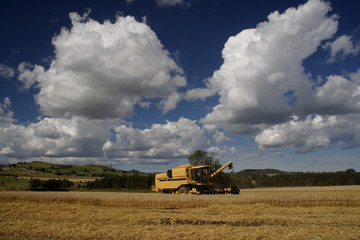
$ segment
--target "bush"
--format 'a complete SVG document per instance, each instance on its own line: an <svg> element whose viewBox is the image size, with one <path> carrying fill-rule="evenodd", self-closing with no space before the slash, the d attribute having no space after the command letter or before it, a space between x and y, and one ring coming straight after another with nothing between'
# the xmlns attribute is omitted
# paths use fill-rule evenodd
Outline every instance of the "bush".
<svg viewBox="0 0 360 240"><path fill-rule="evenodd" d="M145 175L137 174L123 174L125 175L117 176L107 177L100 179L98 179L92 182L87 182L86 187L86 188L97 189L105 189L124 190L122 189L131 190L149 190L154 183L154 175L152 174Z"/></svg>
<svg viewBox="0 0 360 240"><path fill-rule="evenodd" d="M51 180L42 181L38 179L32 179L29 184L29 190L32 191L68 191L74 184L68 180L65 179L63 180L49 179Z"/></svg>

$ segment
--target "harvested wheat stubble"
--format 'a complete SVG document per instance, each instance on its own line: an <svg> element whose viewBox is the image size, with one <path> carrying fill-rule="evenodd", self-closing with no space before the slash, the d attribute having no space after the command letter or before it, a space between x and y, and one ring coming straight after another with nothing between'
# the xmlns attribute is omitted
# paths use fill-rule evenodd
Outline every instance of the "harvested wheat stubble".
<svg viewBox="0 0 360 240"><path fill-rule="evenodd" d="M272 206L294 207L301 206L305 207L318 206L332 206L355 207L360 207L360 186L342 186L340 187L323 187L291 188L278 188L260 189L242 190L240 195L179 195L146 193L125 193L103 192L93 193L95 192L0 192L0 201L7 200L16 200L36 202L79 203L83 204L107 206L120 207L171 208L189 208L206 207L215 204L246 204L265 203Z"/></svg>
<svg viewBox="0 0 360 240"><path fill-rule="evenodd" d="M190 196L155 194L100 193L68 192L57 193L43 192L0 192L0 239L261 239L360 239L360 186L353 187L321 188L317 189L311 188L268 189L243 190L240 195L218 195Z"/></svg>

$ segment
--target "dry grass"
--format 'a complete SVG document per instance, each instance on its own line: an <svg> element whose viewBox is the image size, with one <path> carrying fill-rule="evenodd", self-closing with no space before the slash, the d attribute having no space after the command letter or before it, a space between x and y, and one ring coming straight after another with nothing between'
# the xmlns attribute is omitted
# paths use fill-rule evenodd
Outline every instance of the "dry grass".
<svg viewBox="0 0 360 240"><path fill-rule="evenodd" d="M147 193L104 193L72 192L46 193L36 192L0 192L0 239L360 239L360 186L351 186L347 187L295 188L241 190L240 195L216 195L188 196Z"/></svg>

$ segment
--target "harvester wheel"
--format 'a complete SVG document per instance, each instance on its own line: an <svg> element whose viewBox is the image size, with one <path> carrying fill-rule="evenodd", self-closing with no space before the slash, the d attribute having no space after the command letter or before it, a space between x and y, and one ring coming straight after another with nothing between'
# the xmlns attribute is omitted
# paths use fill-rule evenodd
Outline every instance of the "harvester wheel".
<svg viewBox="0 0 360 240"><path fill-rule="evenodd" d="M181 186L178 191L178 194L185 195L183 194L188 194L189 190L189 188L185 186Z"/></svg>
<svg viewBox="0 0 360 240"><path fill-rule="evenodd" d="M236 186L232 186L234 187L231 187L231 193L234 194L239 194L240 193L240 189Z"/></svg>

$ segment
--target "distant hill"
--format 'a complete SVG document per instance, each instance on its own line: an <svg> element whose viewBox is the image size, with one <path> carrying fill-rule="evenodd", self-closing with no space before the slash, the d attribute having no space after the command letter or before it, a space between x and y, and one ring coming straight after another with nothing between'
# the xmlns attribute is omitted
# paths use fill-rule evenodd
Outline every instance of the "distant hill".
<svg viewBox="0 0 360 240"><path fill-rule="evenodd" d="M45 162L35 161L33 162L21 162L14 164L0 165L0 191L24 191L28 190L35 191L82 191L105 190L128 191L150 191L154 180L154 175L150 173L145 173L134 170L128 171L121 170L105 166L93 164L89 164L80 166L76 165L70 165L56 164Z"/></svg>
<svg viewBox="0 0 360 240"><path fill-rule="evenodd" d="M117 175L129 172L128 171L120 170L105 166L93 164L90 164L81 166L75 165L70 165L56 164L45 162L36 161L32 162L26 162L14 164L2 165L0 166L1 168L0 175L8 175L30 177L37 177L42 174L45 177L62 177L67 176L90 177L103 177L111 175Z"/></svg>

